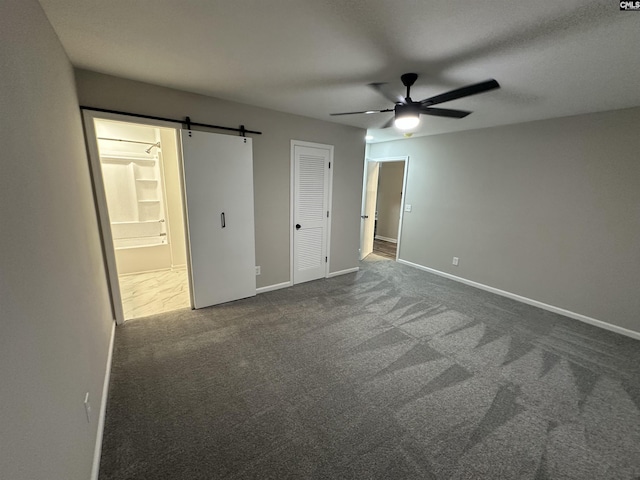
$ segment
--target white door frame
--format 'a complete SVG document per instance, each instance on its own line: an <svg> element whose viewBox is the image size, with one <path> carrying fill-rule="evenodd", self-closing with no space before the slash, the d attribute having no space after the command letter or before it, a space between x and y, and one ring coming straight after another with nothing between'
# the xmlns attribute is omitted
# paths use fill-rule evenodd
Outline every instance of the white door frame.
<svg viewBox="0 0 640 480"><path fill-rule="evenodd" d="M294 150L295 146L329 149L329 161L330 165L328 183L328 209L330 213L327 223L327 261L325 265L325 279L329 276L331 260L331 228L333 215L332 206L332 193L334 162L334 145L321 144L297 140L291 140L290 153L290 222L290 279L289 284L294 286L294 216L295 194L295 159Z"/></svg>
<svg viewBox="0 0 640 480"><path fill-rule="evenodd" d="M115 323L119 325L125 322L117 269L115 252L101 166L94 122L95 119L108 120L172 129L176 131L177 142L180 142L177 133L183 126L179 123L143 118L134 116L83 109L82 113L86 142L88 151L91 176L100 230L105 265ZM180 170L182 169L181 151L178 147L178 162ZM189 264L190 251L188 241L186 241L187 263ZM186 218L185 203L183 198L182 204L185 220ZM188 272L190 278L192 273Z"/></svg>
<svg viewBox="0 0 640 480"><path fill-rule="evenodd" d="M363 260L368 254L372 253L374 244L375 216L376 212L380 164L379 162L365 162L363 177L363 187L361 212L360 217L359 260ZM372 188L375 179L375 190L373 196L371 193ZM370 229L372 234L369 238L367 234ZM370 211L373 206L373 212Z"/></svg>
<svg viewBox="0 0 640 480"><path fill-rule="evenodd" d="M366 201L366 192L367 172L368 162L377 162L381 163L388 162L404 162L404 169L399 221L398 230L398 235L396 253L396 262L399 258L401 246L401 239L403 222L403 218L405 206L406 193L409 165L409 156L384 157L378 158L365 158L364 163L363 188L361 212L364 212ZM363 235L362 230L364 227L363 222L361 222L361 242L360 249L362 249L362 243Z"/></svg>

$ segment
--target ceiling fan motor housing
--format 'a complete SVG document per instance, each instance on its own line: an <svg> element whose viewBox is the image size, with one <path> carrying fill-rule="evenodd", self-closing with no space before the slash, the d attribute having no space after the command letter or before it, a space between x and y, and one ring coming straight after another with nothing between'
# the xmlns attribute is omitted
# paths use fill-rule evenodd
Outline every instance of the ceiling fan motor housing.
<svg viewBox="0 0 640 480"><path fill-rule="evenodd" d="M420 111L421 105L416 102L415 103L401 104L396 104L395 109L395 118L398 118L410 116L414 117L420 115Z"/></svg>
<svg viewBox="0 0 640 480"><path fill-rule="evenodd" d="M420 121L420 104L416 102L411 102L404 104L397 104L395 107L394 123L397 128L401 130L409 130L417 127Z"/></svg>

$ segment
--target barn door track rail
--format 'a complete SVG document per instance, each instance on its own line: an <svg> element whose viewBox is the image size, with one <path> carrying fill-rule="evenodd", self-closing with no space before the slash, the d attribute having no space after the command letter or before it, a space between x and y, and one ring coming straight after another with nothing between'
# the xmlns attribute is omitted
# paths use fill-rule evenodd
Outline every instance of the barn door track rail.
<svg viewBox="0 0 640 480"><path fill-rule="evenodd" d="M244 125L241 125L237 128L194 122L193 123L188 115L184 120L180 120L156 116L138 114L127 112L84 106L80 106L80 110L87 110L105 113L124 115L135 117L170 122L175 123L179 123L186 127L187 130L191 130L193 126L198 127L203 127L228 131L238 132L240 136L244 137L248 134L262 135L262 132L250 130L246 129Z"/></svg>

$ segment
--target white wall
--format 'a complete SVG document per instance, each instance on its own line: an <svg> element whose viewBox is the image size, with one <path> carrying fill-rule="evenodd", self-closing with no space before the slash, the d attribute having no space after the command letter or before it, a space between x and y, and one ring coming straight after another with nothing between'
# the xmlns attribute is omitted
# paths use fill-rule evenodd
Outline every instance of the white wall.
<svg viewBox="0 0 640 480"><path fill-rule="evenodd" d="M334 145L333 200L330 271L334 272L356 267L358 263L362 169L365 146L365 131L361 129L241 104L82 70L76 70L76 78L81 105L183 120L187 115L195 122L235 127L244 124L247 129L262 131L263 135L253 136L256 251L256 264L261 266L261 275L257 277L257 286L262 287L289 281L289 254L290 216L289 201L290 179L290 143L291 139Z"/></svg>
<svg viewBox="0 0 640 480"><path fill-rule="evenodd" d="M410 155L406 202L412 205L412 212L404 214L401 251L402 259L629 329L640 332L640 134L640 108L636 108L376 144L371 146L370 157ZM460 266L452 266L452 256L460 256Z"/></svg>
<svg viewBox="0 0 640 480"><path fill-rule="evenodd" d="M0 5L0 322L0 478L10 480L88 480L91 471L109 342L113 324L93 199L72 68L53 30L36 0L4 0ZM83 400L89 390L93 413L91 423L86 421Z"/></svg>
<svg viewBox="0 0 640 480"><path fill-rule="evenodd" d="M168 221L170 242L172 267L186 267L186 242L182 195L178 154L178 148L176 135L173 130L161 128L160 131L167 207L167 217Z"/></svg>

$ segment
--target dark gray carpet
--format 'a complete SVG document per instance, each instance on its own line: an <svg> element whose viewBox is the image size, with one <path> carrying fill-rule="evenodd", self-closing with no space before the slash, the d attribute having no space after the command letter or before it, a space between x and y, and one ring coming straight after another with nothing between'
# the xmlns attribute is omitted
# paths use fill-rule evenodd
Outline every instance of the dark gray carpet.
<svg viewBox="0 0 640 480"><path fill-rule="evenodd" d="M102 455L100 479L528 479L636 479L640 474L640 342L370 255L358 273L309 283L217 307L196 311L187 310L130 321L117 329Z"/></svg>

